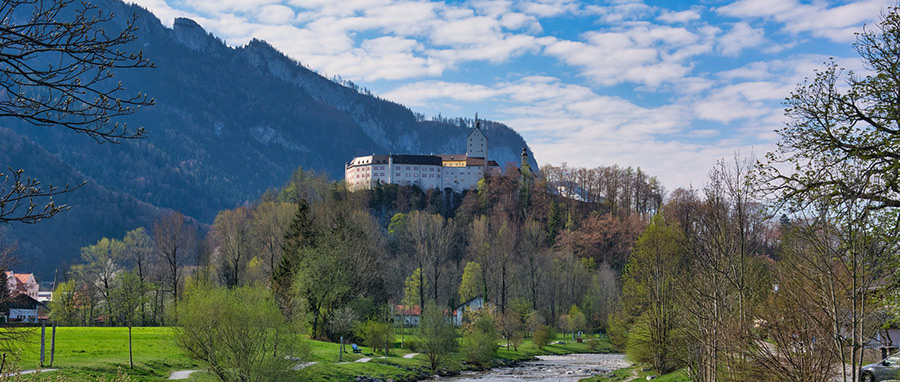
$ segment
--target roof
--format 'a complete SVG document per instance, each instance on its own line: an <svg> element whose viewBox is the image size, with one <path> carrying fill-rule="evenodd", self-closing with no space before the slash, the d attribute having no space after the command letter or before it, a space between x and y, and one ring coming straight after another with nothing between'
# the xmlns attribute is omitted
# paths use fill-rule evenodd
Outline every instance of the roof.
<svg viewBox="0 0 900 382"><path fill-rule="evenodd" d="M459 305L458 305L456 309L458 310L463 307L469 305L477 300L482 300L482 304L484 301L483 297L479 295L472 298L471 298L465 302L464 302Z"/></svg>
<svg viewBox="0 0 900 382"><path fill-rule="evenodd" d="M466 161L466 166L472 167L483 166L484 166L485 160L484 158L474 157L469 157ZM498 163L496 161L490 160L489 160L487 165L490 167L500 167Z"/></svg>
<svg viewBox="0 0 900 382"><path fill-rule="evenodd" d="M31 274L15 274L16 279L21 283L23 284L27 284L31 281L34 281L34 277L33 273L29 273Z"/></svg>
<svg viewBox="0 0 900 382"><path fill-rule="evenodd" d="M467 159L467 155L465 154L443 154L441 155L437 155L444 161L466 161Z"/></svg>
<svg viewBox="0 0 900 382"><path fill-rule="evenodd" d="M476 116L476 120L475 127L471 130L467 136L467 138L477 131L481 133L481 135L485 138L486 142L488 140L481 127L480 121L479 121Z"/></svg>
<svg viewBox="0 0 900 382"><path fill-rule="evenodd" d="M396 314L400 315L411 316L417 316L421 315L421 310L419 306L415 305L411 307L407 307L402 305L395 305L394 307Z"/></svg>
<svg viewBox="0 0 900 382"><path fill-rule="evenodd" d="M390 160L394 164L428 165L442 166L442 160L440 156L432 155L370 155L372 156L357 157L352 160L349 165L350 167L363 165L378 164L388 164Z"/></svg>

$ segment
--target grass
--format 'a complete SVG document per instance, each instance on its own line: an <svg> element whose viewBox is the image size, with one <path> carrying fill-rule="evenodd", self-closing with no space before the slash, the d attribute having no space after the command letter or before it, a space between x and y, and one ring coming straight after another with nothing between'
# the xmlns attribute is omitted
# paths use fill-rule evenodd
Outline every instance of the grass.
<svg viewBox="0 0 900 382"><path fill-rule="evenodd" d="M154 381L166 378L171 371L198 368L198 364L190 359L174 344L173 328L161 327L147 327L133 328L133 350L135 369L129 369L128 344L128 329L116 327L112 328L98 327L57 327L56 346L53 367L61 370L55 373L72 380L90 380L100 376L114 376L120 368L135 381ZM13 365L22 370L38 369L40 365L40 329L36 329L31 334L27 343L19 344L18 359ZM46 360L45 365L49 365L51 332L48 327L46 337Z"/></svg>
<svg viewBox="0 0 900 382"><path fill-rule="evenodd" d="M132 381L162 381L173 371L203 368L199 364L187 357L174 342L174 329L165 327L133 328L135 369L129 369L128 358L128 328L72 327L57 328L56 350L53 366L60 371L44 373L44 376L59 376L66 380L76 381L97 380L100 376L109 380L115 377L119 370L127 373ZM348 363L339 363L339 344L319 341L310 341L311 358L316 364L290 374L290 380L301 381L326 381L355 380L356 375L397 380L410 380L427 372L427 358L422 354L411 359L401 358L411 350L399 348L400 342L397 335L387 358L381 352L374 354L371 348L361 346L362 353L352 353L350 345L346 345L342 360ZM564 354L612 351L608 340L604 337L595 340L594 351L587 344L568 341L564 344L553 344L537 349L528 338L514 351L512 347L507 351L504 344L498 349L497 358L508 360L526 360L542 354ZM17 360L14 366L22 370L39 368L40 330L32 332L30 341L19 346ZM464 367L461 354L455 354L448 363L448 370L459 371ZM190 381L214 381L215 377L205 372L192 374ZM47 377L22 376L22 380L42 380ZM366 363L352 362L364 357L374 358ZM49 364L49 329L47 335L47 364ZM565 339L560 336L552 342ZM406 335L407 339L415 336Z"/></svg>

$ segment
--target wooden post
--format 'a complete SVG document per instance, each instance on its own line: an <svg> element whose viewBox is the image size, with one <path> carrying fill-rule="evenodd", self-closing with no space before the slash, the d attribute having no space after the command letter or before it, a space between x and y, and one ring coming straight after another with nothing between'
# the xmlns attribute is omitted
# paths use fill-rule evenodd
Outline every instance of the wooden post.
<svg viewBox="0 0 900 382"><path fill-rule="evenodd" d="M44 366L45 358L45 335L46 329L45 331L46 322L45 320L41 320L41 338L40 359L40 366L42 367Z"/></svg>
<svg viewBox="0 0 900 382"><path fill-rule="evenodd" d="M130 325L128 326L129 338L129 352L130 368L133 369L133 363L132 342L132 326Z"/></svg>
<svg viewBox="0 0 900 382"><path fill-rule="evenodd" d="M57 326L55 322L52 325L51 343L50 356L50 362L49 366L51 367L53 366L55 350L55 338L56 328Z"/></svg>

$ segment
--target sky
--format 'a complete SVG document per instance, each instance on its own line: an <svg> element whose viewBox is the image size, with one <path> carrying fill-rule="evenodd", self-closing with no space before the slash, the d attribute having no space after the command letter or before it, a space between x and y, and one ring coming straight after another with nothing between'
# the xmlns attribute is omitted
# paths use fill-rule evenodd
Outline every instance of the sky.
<svg viewBox="0 0 900 382"><path fill-rule="evenodd" d="M320 74L341 77L425 116L480 117L508 124L525 138L539 163L587 167L608 166L637 167L659 178L667 189L702 186L717 160L753 156L760 159L779 141L775 130L786 124L783 100L829 59L858 74L865 71L853 47L856 33L874 25L891 0L832 1L756 0L682 2L678 1L477 0L461 1L392 0L130 0L152 11L169 27L176 17L189 17L231 46L242 46L254 38L261 39Z"/></svg>

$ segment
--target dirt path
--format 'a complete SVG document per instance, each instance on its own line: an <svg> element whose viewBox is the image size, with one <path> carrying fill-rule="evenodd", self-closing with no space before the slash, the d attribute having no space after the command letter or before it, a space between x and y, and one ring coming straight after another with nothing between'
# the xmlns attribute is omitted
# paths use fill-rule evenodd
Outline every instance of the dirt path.
<svg viewBox="0 0 900 382"><path fill-rule="evenodd" d="M59 369L42 369L40 370L26 370L19 372L4 374L5 377L8 377L20 375L25 375L38 373L56 371Z"/></svg>
<svg viewBox="0 0 900 382"><path fill-rule="evenodd" d="M181 380L188 379L190 375L196 372L203 371L201 370L182 370L180 371L176 371L171 373L168 379L171 380Z"/></svg>

